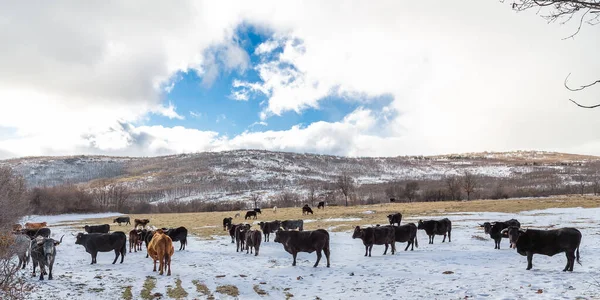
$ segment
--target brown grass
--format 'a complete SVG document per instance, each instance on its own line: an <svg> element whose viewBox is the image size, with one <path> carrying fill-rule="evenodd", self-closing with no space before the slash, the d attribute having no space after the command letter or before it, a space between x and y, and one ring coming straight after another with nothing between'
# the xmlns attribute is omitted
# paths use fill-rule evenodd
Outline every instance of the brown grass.
<svg viewBox="0 0 600 300"><path fill-rule="evenodd" d="M259 295L264 296L264 295L268 295L269 294L258 285L254 285L253 288L255 292Z"/></svg>
<svg viewBox="0 0 600 300"><path fill-rule="evenodd" d="M224 285L216 287L216 291L218 293L225 294L230 296L235 297L239 296L239 291L237 287L233 285Z"/></svg>
<svg viewBox="0 0 600 300"><path fill-rule="evenodd" d="M277 213L273 213L271 209L265 207L256 221L265 221L295 219L310 219L316 221L305 224L305 230L313 230L319 228L329 228L333 231L344 231L351 230L355 225L374 224L387 224L387 214L398 212L403 213L403 220L409 218L416 219L425 215L441 215L452 212L497 212L514 213L522 211L552 208L581 207L587 208L600 207L600 197L572 195L543 198L495 200L458 201L404 203L392 203L344 207L340 206L328 206L323 210L314 209L314 215L302 215L301 208L278 208ZM207 239L211 239L213 235L228 235L227 231L223 231L222 222L223 217L232 217L238 212L226 212L187 213L173 214L150 214L130 215L132 223L134 218L147 218L152 221L148 224L158 227L172 227L185 226L191 234ZM111 224L111 229L127 231L133 227L119 226L113 223L111 218L84 221L89 224L99 224L106 223ZM331 221L330 218L360 218L360 221ZM243 217L234 219L234 223L246 222ZM364 211L374 211L370 214L365 214ZM256 220L247 220L250 224Z"/></svg>

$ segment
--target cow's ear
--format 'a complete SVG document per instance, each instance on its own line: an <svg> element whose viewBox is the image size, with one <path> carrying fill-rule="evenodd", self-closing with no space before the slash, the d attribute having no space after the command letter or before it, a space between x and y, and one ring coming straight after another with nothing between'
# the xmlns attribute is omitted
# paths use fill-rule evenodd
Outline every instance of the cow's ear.
<svg viewBox="0 0 600 300"><path fill-rule="evenodd" d="M58 241L54 241L54 246L56 246L60 245L60 242Z"/></svg>

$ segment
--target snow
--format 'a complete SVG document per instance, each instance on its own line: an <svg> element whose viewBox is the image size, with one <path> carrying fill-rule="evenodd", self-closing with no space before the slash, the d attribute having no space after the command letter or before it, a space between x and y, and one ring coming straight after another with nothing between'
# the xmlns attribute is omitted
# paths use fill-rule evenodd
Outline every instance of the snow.
<svg viewBox="0 0 600 300"><path fill-rule="evenodd" d="M138 299L146 276L158 278L157 286L151 293L159 292L166 297L167 286L174 286L177 278L181 279L183 288L189 293L188 299L205 299L192 284L193 279L204 282L217 299L233 299L215 292L217 285L234 284L240 291L239 299L284 299L286 292L294 295L293 299L435 299L551 299L596 298L600 292L600 286L595 279L600 273L597 268L600 263L600 232L597 220L600 209L567 208L530 211L515 214L474 212L420 216L418 219L447 217L453 221L452 243L441 243L442 237L436 236L434 245L427 244L427 237L421 229L418 233L419 247L412 251L403 252L406 243L397 243L398 254L382 256L383 246L374 246L372 257L364 257L364 247L360 240L351 238L352 232L331 232L331 268L326 268L324 258L316 269L312 267L316 258L315 254L299 253L297 267L291 267L292 258L280 244L272 242L262 243L259 256L236 253L229 236L215 236L213 240L202 240L192 237L185 251L178 251L179 243L175 242L176 252L172 259L172 277L160 276L152 272L152 261L145 258L145 253L127 253L124 264L111 265L114 253L99 253L97 265L90 265L91 258L81 246L75 245L71 229L61 224L52 228L54 237L65 236L62 244L57 247L57 257L54 270L54 280L41 282L28 276L26 280L38 287L30 298L51 299L120 299L122 287L131 286L134 299ZM525 228L564 227L571 226L580 229L583 235L580 253L583 266L576 265L573 273L561 272L566 262L565 255L559 254L553 257L534 255L532 271L526 271L526 258L509 249L507 240L502 241L501 250L493 249L494 244L478 225L485 221L505 220L517 218ZM54 216L56 221L67 222L82 219L81 215ZM258 285L269 294L261 297L254 292L253 285ZM24 274L32 272L29 263Z"/></svg>
<svg viewBox="0 0 600 300"><path fill-rule="evenodd" d="M31 222L46 222L49 224L55 224L60 222L79 221L88 219L105 218L115 217L124 215L122 213L114 212L109 212L105 213L83 214L73 214L51 215L32 215L24 217L20 222L22 223Z"/></svg>
<svg viewBox="0 0 600 300"><path fill-rule="evenodd" d="M327 218L329 219L325 219L322 221L329 222L336 222L353 221L358 221L362 219L360 218Z"/></svg>

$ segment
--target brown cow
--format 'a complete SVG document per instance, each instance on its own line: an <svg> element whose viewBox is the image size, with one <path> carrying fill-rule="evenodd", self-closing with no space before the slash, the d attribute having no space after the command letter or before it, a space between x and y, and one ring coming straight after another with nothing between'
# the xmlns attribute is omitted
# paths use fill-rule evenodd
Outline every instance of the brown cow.
<svg viewBox="0 0 600 300"><path fill-rule="evenodd" d="M159 260L159 275L163 275L163 271L168 268L167 276L171 276L171 258L174 253L174 248L170 237L164 233L162 229L157 229L154 234L148 246L148 252L149 256L153 259L154 265L153 271L156 271L156 261Z"/></svg>
<svg viewBox="0 0 600 300"><path fill-rule="evenodd" d="M129 232L129 252L131 253L133 247L134 252L140 251L142 250L141 246L143 241L141 235L141 231L139 231L135 229L134 229Z"/></svg>
<svg viewBox="0 0 600 300"><path fill-rule="evenodd" d="M255 250L255 256L257 256L259 252L260 245L262 240L261 233L259 230L251 230L246 233L246 247L247 253L248 255L248 250L251 254L252 252L252 248L256 249Z"/></svg>
<svg viewBox="0 0 600 300"><path fill-rule="evenodd" d="M140 224L143 228L147 227L145 226L151 221L148 219L135 219L134 222L135 226L133 227L137 229Z"/></svg>
<svg viewBox="0 0 600 300"><path fill-rule="evenodd" d="M27 222L29 223L25 223L25 228L28 229L38 229L42 228L47 227L47 223L45 222L37 223L33 223Z"/></svg>
<svg viewBox="0 0 600 300"><path fill-rule="evenodd" d="M23 228L21 224L14 224L12 227L13 232L18 232L22 230Z"/></svg>

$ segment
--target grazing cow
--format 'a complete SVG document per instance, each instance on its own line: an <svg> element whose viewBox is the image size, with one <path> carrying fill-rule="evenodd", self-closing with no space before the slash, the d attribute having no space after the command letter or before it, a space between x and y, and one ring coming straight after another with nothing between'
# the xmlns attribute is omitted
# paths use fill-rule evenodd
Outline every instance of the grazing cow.
<svg viewBox="0 0 600 300"><path fill-rule="evenodd" d="M126 216L127 217L119 217L113 220L113 223L118 223L119 226L121 226L121 223L127 223L124 225L130 225L130 217Z"/></svg>
<svg viewBox="0 0 600 300"><path fill-rule="evenodd" d="M240 252L241 251L243 252L245 245L245 240L246 232L248 232L251 226L252 225L246 224L239 224L235 229L236 250L236 252Z"/></svg>
<svg viewBox="0 0 600 300"><path fill-rule="evenodd" d="M325 203L324 201L320 201L318 204L317 208L320 209L324 209Z"/></svg>
<svg viewBox="0 0 600 300"><path fill-rule="evenodd" d="M480 227L483 227L485 233L490 235L490 238L494 239L495 245L495 249L500 249L500 243L503 237L502 231L507 228L511 226L516 226L514 227L520 228L520 223L516 219L512 219L507 221L501 222L486 222L480 225ZM512 245L509 246L512 248Z"/></svg>
<svg viewBox="0 0 600 300"><path fill-rule="evenodd" d="M115 264L120 254L121 256L121 262L122 264L126 253L126 237L125 232L117 231L112 233L92 233L88 234L80 233L76 234L76 240L75 244L81 245L85 247L87 253L91 254L92 258L91 264L97 264L97 252L109 252L114 250L115 254L115 258L112 264Z"/></svg>
<svg viewBox="0 0 600 300"><path fill-rule="evenodd" d="M397 226L400 226L401 221L402 217L402 214L400 213L394 213L396 214L391 214L387 216L387 217L389 221L390 225L397 224Z"/></svg>
<svg viewBox="0 0 600 300"><path fill-rule="evenodd" d="M277 220L276 221L268 222L262 222L258 223L258 224L264 235L264 242L268 242L270 238L270 234L276 232L281 226L281 222Z"/></svg>
<svg viewBox="0 0 600 300"><path fill-rule="evenodd" d="M298 252L306 252L311 253L316 250L317 260L313 267L317 267L322 256L321 251L324 251L327 261L327 267L330 267L330 242L329 233L323 229L318 229L314 231L277 231L274 241L275 242L283 244L285 251L293 255L293 262L292 266L296 266L296 258Z"/></svg>
<svg viewBox="0 0 600 300"><path fill-rule="evenodd" d="M24 227L20 224L14 224L12 227L13 232L18 232L22 230L23 228Z"/></svg>
<svg viewBox="0 0 600 300"><path fill-rule="evenodd" d="M137 227L141 225L144 229L150 221L149 219L134 219L134 228L139 228Z"/></svg>
<svg viewBox="0 0 600 300"><path fill-rule="evenodd" d="M45 222L37 223L33 223L27 222L29 223L25 223L25 228L28 229L38 229L42 228L47 227L47 223Z"/></svg>
<svg viewBox="0 0 600 300"><path fill-rule="evenodd" d="M56 254L56 248L62 241L63 235L59 241L49 238L44 238L40 236L35 238L36 239L31 240L30 247L33 268L32 277L36 276L35 271L37 265L40 269L40 275L39 280L44 280L44 275L48 274L49 281L53 279L52 275L53 265L55 260ZM49 269L47 274L46 271L46 266Z"/></svg>
<svg viewBox="0 0 600 300"><path fill-rule="evenodd" d="M22 229L21 232L22 234L26 235L31 239L33 239L37 237L37 236L41 236L47 238L49 238L51 233L51 230L48 228L41 228L39 229Z"/></svg>
<svg viewBox="0 0 600 300"><path fill-rule="evenodd" d="M182 226L180 227L168 229L163 227L163 231L171 238L172 242L176 242L179 241L180 243L180 247L179 251L184 250L187 244L187 236L188 232L186 228Z"/></svg>
<svg viewBox="0 0 600 300"><path fill-rule="evenodd" d="M302 212L303 216L304 214L308 215L308 213L313 214L313 213L312 209L307 205L309 204L307 204L302 207Z"/></svg>
<svg viewBox="0 0 600 300"><path fill-rule="evenodd" d="M277 206L274 206L273 208L273 212L274 214L277 213Z"/></svg>
<svg viewBox="0 0 600 300"><path fill-rule="evenodd" d="M234 243L235 237L235 231L237 227L238 226L242 224L229 224L228 226L228 230L232 240L231 244L232 243Z"/></svg>
<svg viewBox="0 0 600 300"><path fill-rule="evenodd" d="M227 217L223 219L223 225L224 231L226 231L228 227L228 226L232 224L232 219L231 217Z"/></svg>
<svg viewBox="0 0 600 300"><path fill-rule="evenodd" d="M390 198L389 200L390 202L394 202L397 200L394 198Z"/></svg>
<svg viewBox="0 0 600 300"><path fill-rule="evenodd" d="M281 222L281 227L286 231L290 230L297 229L300 231L303 231L303 220L286 220Z"/></svg>
<svg viewBox="0 0 600 300"><path fill-rule="evenodd" d="M254 211L258 214L262 214L261 209L259 208L254 208Z"/></svg>
<svg viewBox="0 0 600 300"><path fill-rule="evenodd" d="M429 237L429 244L433 244L433 242L435 235L444 235L442 243L446 241L445 240L447 235L450 243L451 241L451 221L446 218L439 220L427 220L425 221L419 220L418 225L418 229L424 229L426 233Z"/></svg>
<svg viewBox="0 0 600 300"><path fill-rule="evenodd" d="M90 226L86 225L84 226L84 230L88 233L107 233L110 231L110 227L108 224L104 224L102 225L96 225Z"/></svg>
<svg viewBox="0 0 600 300"><path fill-rule="evenodd" d="M133 247L134 252L138 252L138 248L141 252L142 249L141 247L142 241L142 232L136 229L134 229L129 232L129 252L131 253Z"/></svg>
<svg viewBox="0 0 600 300"><path fill-rule="evenodd" d="M245 236L246 240L245 242L246 248L246 254L248 254L248 250L251 254L254 247L254 252L256 257L258 255L261 242L261 232L258 230L251 230L247 231Z"/></svg>
<svg viewBox="0 0 600 300"><path fill-rule="evenodd" d="M257 219L257 212L253 211L247 211L245 215L245 220L250 219L252 217L254 217L254 219Z"/></svg>
<svg viewBox="0 0 600 300"><path fill-rule="evenodd" d="M172 244L172 240L169 236L164 233L162 229L157 229L154 233L153 237L148 246L148 253L153 260L154 264L153 272L156 271L156 261L159 261L159 275L163 275L166 268L167 270L167 276L171 276L171 258L174 253L174 248Z"/></svg>
<svg viewBox="0 0 600 300"><path fill-rule="evenodd" d="M398 226L389 225L385 226L394 228L395 232L395 242L408 242L405 250L406 252L410 246L412 251L414 250L414 246L418 247L417 232L417 226L413 223L409 223L404 225Z"/></svg>
<svg viewBox="0 0 600 300"><path fill-rule="evenodd" d="M563 271L573 271L575 259L581 266L579 254L579 248L582 236L581 232L574 228L563 228L552 230L537 230L531 229L523 230L517 227L510 227L504 230L508 233L510 242L520 255L527 256L527 270L532 269L532 262L533 254L540 254L550 256L563 252L565 252L567 259L567 263Z"/></svg>
<svg viewBox="0 0 600 300"><path fill-rule="evenodd" d="M29 260L30 256L30 246L31 240L28 236L19 234L14 237L14 242L10 245L9 252L11 254L16 254L19 260L18 268L24 269Z"/></svg>
<svg viewBox="0 0 600 300"><path fill-rule="evenodd" d="M354 232L352 236L353 239L360 238L365 246L365 256L371 257L372 248L374 244L381 245L385 245L385 250L383 255L386 255L388 247L391 243L391 255L395 254L395 232L394 228L388 226L374 227L370 227L361 229L360 226L356 226Z"/></svg>

